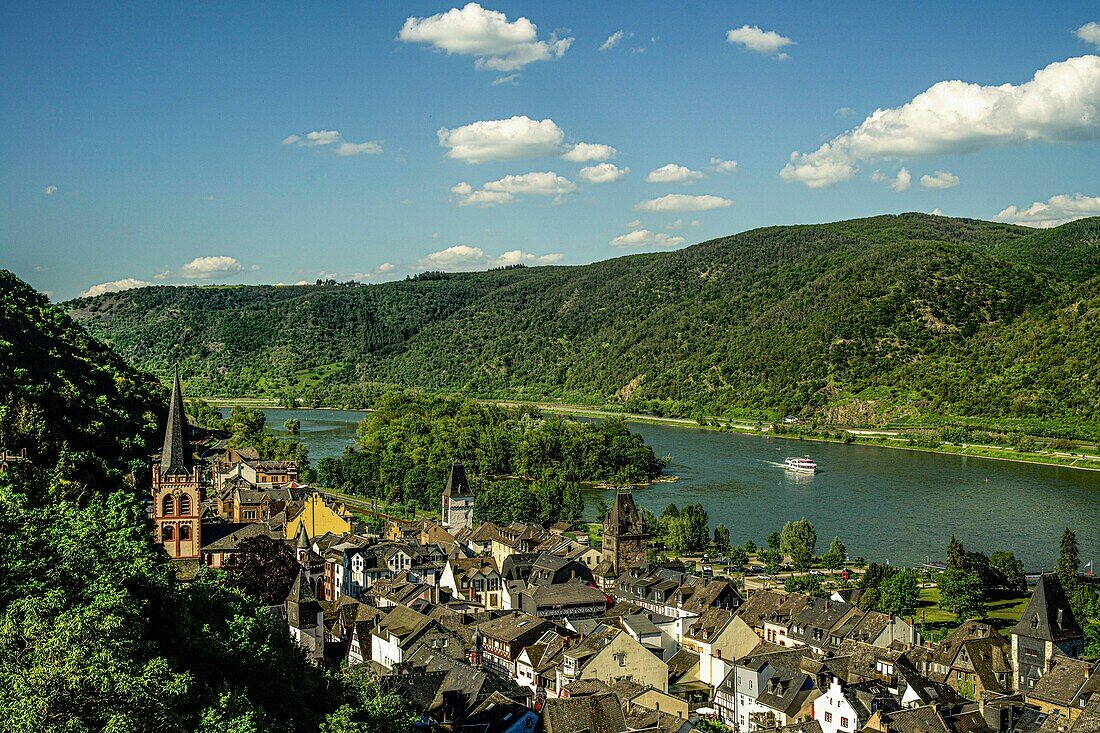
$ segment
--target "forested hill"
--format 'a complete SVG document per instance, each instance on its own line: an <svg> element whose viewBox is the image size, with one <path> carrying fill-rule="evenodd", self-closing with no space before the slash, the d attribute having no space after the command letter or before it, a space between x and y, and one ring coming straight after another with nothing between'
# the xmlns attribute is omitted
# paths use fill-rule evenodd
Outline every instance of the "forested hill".
<svg viewBox="0 0 1100 733"><path fill-rule="evenodd" d="M799 413L845 424L877 424L927 416L1042 419L1053 424L1100 423L1100 219L1087 219L1045 231L974 220L908 214L817 225L762 228L671 252L630 256L579 267L544 267L422 277L378 285L253 286L188 288L152 287L69 302L71 314L133 364L165 376L177 360L192 394L293 396L315 404L356 405L372 399L371 384L386 383L484 396L618 404L652 414L724 415L773 419L780 413Z"/></svg>

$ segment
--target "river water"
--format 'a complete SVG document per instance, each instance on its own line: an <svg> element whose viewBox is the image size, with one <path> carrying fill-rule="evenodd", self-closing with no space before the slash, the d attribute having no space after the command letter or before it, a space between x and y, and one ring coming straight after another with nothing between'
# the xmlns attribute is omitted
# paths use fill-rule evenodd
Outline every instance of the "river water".
<svg viewBox="0 0 1100 733"><path fill-rule="evenodd" d="M702 503L713 525L724 522L737 544L751 537L759 544L786 521L806 516L816 527L819 553L825 551L832 536L842 536L850 555L909 565L942 558L951 533L969 549L1015 551L1029 572L1053 566L1064 527L1076 530L1083 561L1100 560L1100 472L879 447L793 440L645 423L630 423L659 456L673 457L667 471L680 479L634 490L636 501L659 515L667 503ZM365 413L352 411L265 409L270 427L278 432L288 417L301 419L302 438L314 463L323 456L338 455L355 440L355 427ZM793 474L782 469L784 457L811 455L821 468L816 475ZM602 491L587 490L586 514L593 515L593 499Z"/></svg>

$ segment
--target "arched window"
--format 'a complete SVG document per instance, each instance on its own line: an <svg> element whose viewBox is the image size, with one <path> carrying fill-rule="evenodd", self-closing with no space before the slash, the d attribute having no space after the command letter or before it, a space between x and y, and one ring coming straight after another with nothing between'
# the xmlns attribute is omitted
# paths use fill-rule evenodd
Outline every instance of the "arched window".
<svg viewBox="0 0 1100 733"><path fill-rule="evenodd" d="M171 525L164 525L162 529L162 540L167 541L172 541L174 538L174 527Z"/></svg>
<svg viewBox="0 0 1100 733"><path fill-rule="evenodd" d="M180 540L182 541L191 540L191 527L187 524L183 524L180 528Z"/></svg>
<svg viewBox="0 0 1100 733"><path fill-rule="evenodd" d="M173 516L175 513L175 503L173 498L171 495L167 495L163 498L162 511L163 516Z"/></svg>
<svg viewBox="0 0 1100 733"><path fill-rule="evenodd" d="M179 510L180 516L189 516L191 513L191 497L185 494L180 497L179 504Z"/></svg>

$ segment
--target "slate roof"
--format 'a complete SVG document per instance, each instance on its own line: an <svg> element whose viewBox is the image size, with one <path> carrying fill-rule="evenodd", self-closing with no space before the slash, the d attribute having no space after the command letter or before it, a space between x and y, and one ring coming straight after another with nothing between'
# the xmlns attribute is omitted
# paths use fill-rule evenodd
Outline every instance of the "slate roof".
<svg viewBox="0 0 1100 733"><path fill-rule="evenodd" d="M1012 630L1013 634L1035 639L1055 642L1082 637L1083 633L1074 616L1061 583L1055 573L1044 573L1039 576L1038 582L1026 609L1020 620Z"/></svg>
<svg viewBox="0 0 1100 733"><path fill-rule="evenodd" d="M179 475L186 476L191 473L191 451L187 431L188 430L178 370L177 368L174 375L163 445L160 457L160 476Z"/></svg>
<svg viewBox="0 0 1100 733"><path fill-rule="evenodd" d="M452 465L448 480L442 495L449 497L473 497L473 492L462 463L456 461Z"/></svg>
<svg viewBox="0 0 1100 733"><path fill-rule="evenodd" d="M254 522L244 524L228 523L215 525L211 524L203 526L203 551L237 551L241 543L245 540L260 536L278 537L280 533L273 533L265 524ZM218 532L211 537L207 535L207 526L227 527L233 529L225 534Z"/></svg>
<svg viewBox="0 0 1100 733"><path fill-rule="evenodd" d="M953 733L940 716L934 706L922 706L914 708L886 713L882 717L891 733Z"/></svg>
<svg viewBox="0 0 1100 733"><path fill-rule="evenodd" d="M541 633L550 627L550 623L544 619L521 612L514 612L512 614L479 624L478 628L485 637L505 642L512 642L521 637L536 631Z"/></svg>
<svg viewBox="0 0 1100 733"><path fill-rule="evenodd" d="M1096 669L1096 664L1057 655L1051 661L1051 668L1037 681L1032 689L1025 694L1028 700L1036 699L1063 707L1070 707Z"/></svg>
<svg viewBox="0 0 1100 733"><path fill-rule="evenodd" d="M611 692L574 698L549 699L545 702L542 721L543 729L546 733L580 733L584 730L588 733L624 733L627 729L627 725L620 702L617 696Z"/></svg>

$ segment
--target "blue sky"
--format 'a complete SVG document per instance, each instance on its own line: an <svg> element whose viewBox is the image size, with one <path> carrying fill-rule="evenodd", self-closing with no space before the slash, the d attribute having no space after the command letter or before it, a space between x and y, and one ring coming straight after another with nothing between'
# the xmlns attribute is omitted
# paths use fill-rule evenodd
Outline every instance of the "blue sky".
<svg viewBox="0 0 1100 733"><path fill-rule="evenodd" d="M299 282L324 277L381 281L428 269L477 269L514 262L578 264L636 252L669 249L760 226L827 221L892 212L918 211L1046 225L1100 211L1100 13L1094 3L974 4L696 3L353 3L34 4L8 5L0 49L0 263L58 299L143 283Z"/></svg>

